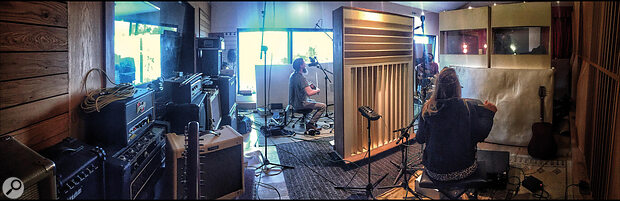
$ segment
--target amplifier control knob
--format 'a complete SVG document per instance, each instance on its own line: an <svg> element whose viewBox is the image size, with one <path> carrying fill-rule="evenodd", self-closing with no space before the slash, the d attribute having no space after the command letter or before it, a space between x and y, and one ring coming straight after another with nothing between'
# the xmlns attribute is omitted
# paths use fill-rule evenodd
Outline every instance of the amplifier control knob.
<svg viewBox="0 0 620 201"><path fill-rule="evenodd" d="M119 159L123 161L126 161L126 157L124 155L120 155L122 156L119 156Z"/></svg>
<svg viewBox="0 0 620 201"><path fill-rule="evenodd" d="M133 154L134 152L135 154L135 149L134 151L131 147L130 149L129 147L128 152Z"/></svg>

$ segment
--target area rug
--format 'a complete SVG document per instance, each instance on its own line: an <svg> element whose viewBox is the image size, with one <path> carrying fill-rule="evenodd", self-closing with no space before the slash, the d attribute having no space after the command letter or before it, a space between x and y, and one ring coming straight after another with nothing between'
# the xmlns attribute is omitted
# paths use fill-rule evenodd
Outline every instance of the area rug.
<svg viewBox="0 0 620 201"><path fill-rule="evenodd" d="M285 169L283 172L290 199L365 199L365 191L353 190L341 190L333 188L336 186L349 186L354 187L365 186L367 183L367 171L368 165L365 159L355 163L351 163L347 164L338 157L333 150L329 141L333 140L333 137L327 137L316 140L281 144L276 145L280 162L295 167L294 169ZM401 154L398 148L395 148L371 157L372 163L371 169L372 173L370 181L375 182L385 174L389 174L378 186L390 186L398 173L396 167L389 162L401 163ZM420 146L418 143L409 148L409 161L416 160L420 160L419 154ZM376 196L390 189L375 189L372 194Z"/></svg>
<svg viewBox="0 0 620 201"><path fill-rule="evenodd" d="M522 155L510 154L510 165L511 167L508 174L509 179L509 183L505 189L499 190L485 189L480 195L479 199L490 199L497 200L514 199L521 200L525 199L529 200L534 199L564 199L567 182L571 180L569 172L570 161L562 160L538 160L526 155ZM545 192L531 192L520 183L528 176L532 176L542 181Z"/></svg>

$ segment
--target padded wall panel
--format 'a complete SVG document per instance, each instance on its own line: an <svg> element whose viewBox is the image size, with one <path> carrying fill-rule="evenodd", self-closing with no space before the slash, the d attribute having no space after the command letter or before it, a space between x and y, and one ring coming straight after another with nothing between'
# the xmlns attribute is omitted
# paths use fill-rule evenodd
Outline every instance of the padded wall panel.
<svg viewBox="0 0 620 201"><path fill-rule="evenodd" d="M493 127L489 136L485 141L494 143L519 146L527 146L531 138L532 134L531 127L533 123L540 121L540 100L538 91L540 86L545 86L547 93L544 100L545 106L545 122L552 123L553 83L553 69L505 69L483 68L455 67L457 73L462 86L462 97L479 99L483 101L488 100L496 105L498 110L495 115Z"/></svg>

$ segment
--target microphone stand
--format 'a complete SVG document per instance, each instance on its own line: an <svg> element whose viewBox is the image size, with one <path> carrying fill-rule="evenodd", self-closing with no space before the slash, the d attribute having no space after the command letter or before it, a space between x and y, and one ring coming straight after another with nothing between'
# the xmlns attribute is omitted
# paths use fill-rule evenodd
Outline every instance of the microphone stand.
<svg viewBox="0 0 620 201"><path fill-rule="evenodd" d="M264 55L264 105L265 115L264 117L265 121L265 125L260 128L264 136L264 146L265 151L264 152L265 155L263 160L263 164L256 168L259 169L265 167L269 165L279 166L283 169L289 168L290 170L295 168L291 166L287 166L270 162L267 155L268 147L268 143L267 139L270 134L271 130L271 126L269 126L267 116L267 86L266 82L267 78L266 68L267 50L268 50L267 46L264 46L264 32L265 14L266 2L265 7L262 13L263 18L261 44L261 51L260 58L263 59L263 53Z"/></svg>
<svg viewBox="0 0 620 201"><path fill-rule="evenodd" d="M328 106L332 106L335 104L328 104L328 91L327 93L328 81L330 82L328 83L332 83L332 82L329 78L327 73L332 74L333 76L333 72L331 72L328 70L322 67L322 66L318 61L315 56L313 60L311 56L310 59L312 61L309 65L315 66L323 72L325 76L324 78L325 82L325 91L326 89L325 96L325 105L326 103L325 117L333 121L334 120L333 118L329 116L329 112L327 109L330 107ZM333 124L329 126L332 128L329 133L333 133Z"/></svg>
<svg viewBox="0 0 620 201"><path fill-rule="evenodd" d="M409 198L413 197L408 197L408 193L412 193L416 198L421 200L420 194L413 190L409 186L410 175L413 175L417 169L409 168L409 165L407 161L408 157L408 148L410 145L410 138L409 129L413 128L416 120L419 116L419 113L411 122L408 126L394 131L392 132L400 132L400 137L396 143L401 145L401 164L399 165L391 161L390 162L399 169L399 173L395 179L392 186L381 187L378 189L398 188L402 188L407 192L402 199ZM396 184L401 177L403 178L401 184L397 185ZM411 140L415 141L415 137Z"/></svg>

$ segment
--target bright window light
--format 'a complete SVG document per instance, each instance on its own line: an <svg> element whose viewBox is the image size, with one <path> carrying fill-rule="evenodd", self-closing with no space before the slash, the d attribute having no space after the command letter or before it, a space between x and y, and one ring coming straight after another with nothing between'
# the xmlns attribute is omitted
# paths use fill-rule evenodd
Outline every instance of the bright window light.
<svg viewBox="0 0 620 201"><path fill-rule="evenodd" d="M256 82L255 65L264 65L265 56L263 54L263 59L260 59L261 49L261 31L256 31L254 32L239 32L239 90L249 90L256 91ZM287 47L287 31L265 31L264 36L264 45L268 47L266 59L266 65L272 65L288 64L289 62Z"/></svg>
<svg viewBox="0 0 620 201"><path fill-rule="evenodd" d="M307 62L311 61L307 58L316 56L319 62L322 63L333 62L333 43L330 37L333 38L332 32L293 32L292 47L293 59L299 58L299 57L303 58ZM328 33L329 37L324 34Z"/></svg>
<svg viewBox="0 0 620 201"><path fill-rule="evenodd" d="M418 44L429 44L429 38L425 36L414 36L415 43Z"/></svg>
<svg viewBox="0 0 620 201"><path fill-rule="evenodd" d="M136 23L121 21L115 21L114 47L115 61L115 82L120 83L131 83L135 85L153 81L161 76L161 34L166 30L176 32L176 28Z"/></svg>

